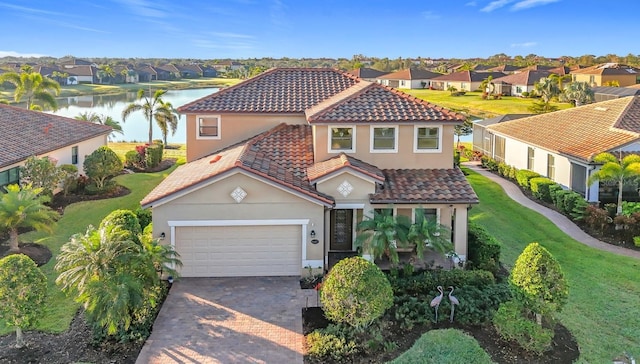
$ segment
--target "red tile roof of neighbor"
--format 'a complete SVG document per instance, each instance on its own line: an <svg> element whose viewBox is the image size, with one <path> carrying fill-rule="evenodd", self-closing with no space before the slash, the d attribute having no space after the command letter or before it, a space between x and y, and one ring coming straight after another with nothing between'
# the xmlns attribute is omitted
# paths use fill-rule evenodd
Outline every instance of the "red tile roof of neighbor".
<svg viewBox="0 0 640 364"><path fill-rule="evenodd" d="M378 77L380 79L416 80L423 79L432 79L442 75L441 73L437 73L426 70L418 69L405 69L391 73Z"/></svg>
<svg viewBox="0 0 640 364"><path fill-rule="evenodd" d="M491 76L495 79L501 77L506 76L506 74L501 72L487 72L465 71L461 71L453 73L442 75L431 79L434 81L441 81L464 82L481 82L489 76Z"/></svg>
<svg viewBox="0 0 640 364"><path fill-rule="evenodd" d="M0 104L0 140L3 144L0 148L0 168L20 162L33 155L41 155L64 147L71 146L86 140L103 135L107 135L113 131L110 127L41 112L32 111L7 105Z"/></svg>
<svg viewBox="0 0 640 364"><path fill-rule="evenodd" d="M573 74L587 74L610 75L640 75L640 69L630 66L622 64L616 63L606 63L581 69L577 69L570 72Z"/></svg>
<svg viewBox="0 0 640 364"><path fill-rule="evenodd" d="M319 162L312 165L307 169L307 175L312 184L317 180L323 177L342 170L349 169L359 172L381 182L384 182L385 177L381 170L377 167L342 153L340 155L322 162Z"/></svg>
<svg viewBox="0 0 640 364"><path fill-rule="evenodd" d="M383 170L386 180L382 188L378 188L376 192L370 196L370 203L479 203L478 197L459 168L452 169L387 169Z"/></svg>
<svg viewBox="0 0 640 364"><path fill-rule="evenodd" d="M307 168L313 164L313 147L311 127L306 125L294 125L280 124L272 129L245 141L179 167L141 201L142 206L151 205L159 200L208 180L213 177L221 175L236 169L240 171L246 171L265 179L274 184L280 185L290 190L310 197L329 205L333 204L333 198L316 191L310 183L307 177Z"/></svg>
<svg viewBox="0 0 640 364"><path fill-rule="evenodd" d="M302 113L308 108L358 83L359 79L352 75L335 69L319 68L281 68L270 70L250 79L177 108L180 113L194 113L198 112L209 113L219 112L228 113Z"/></svg>
<svg viewBox="0 0 640 364"><path fill-rule="evenodd" d="M619 147L640 140L640 96L635 96L615 99L564 110L514 120L488 126L487 129L499 135L503 135L531 145L586 161L591 161L594 156L602 152L614 150Z"/></svg>
<svg viewBox="0 0 640 364"><path fill-rule="evenodd" d="M310 124L327 123L386 123L390 122L395 123L427 121L448 122L458 123L464 120L464 116L430 103L424 100L416 98L401 91L375 83L361 81L361 82L308 109L305 114Z"/></svg>
<svg viewBox="0 0 640 364"><path fill-rule="evenodd" d="M548 77L551 73L548 71L534 71L528 70L526 71L517 73L494 79L493 78L493 82L504 82L513 85L533 85L539 81L542 77Z"/></svg>

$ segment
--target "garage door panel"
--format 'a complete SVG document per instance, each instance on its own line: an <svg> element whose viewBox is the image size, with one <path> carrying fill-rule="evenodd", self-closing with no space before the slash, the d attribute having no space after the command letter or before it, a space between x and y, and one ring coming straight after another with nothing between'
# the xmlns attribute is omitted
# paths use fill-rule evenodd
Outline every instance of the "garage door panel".
<svg viewBox="0 0 640 364"><path fill-rule="evenodd" d="M183 277L251 276L299 275L301 258L301 226L285 225L283 226L237 226L203 227L176 227L176 250L180 255L184 266L180 269Z"/></svg>

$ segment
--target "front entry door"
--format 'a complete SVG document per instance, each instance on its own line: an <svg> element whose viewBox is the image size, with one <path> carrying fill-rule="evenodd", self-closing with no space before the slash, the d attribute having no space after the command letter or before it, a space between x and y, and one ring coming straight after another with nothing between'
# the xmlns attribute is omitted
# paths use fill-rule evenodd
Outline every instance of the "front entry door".
<svg viewBox="0 0 640 364"><path fill-rule="evenodd" d="M349 251L353 250L352 244L353 238L353 210L347 209L337 209L331 210L330 217L331 238L330 243L330 250L335 251Z"/></svg>

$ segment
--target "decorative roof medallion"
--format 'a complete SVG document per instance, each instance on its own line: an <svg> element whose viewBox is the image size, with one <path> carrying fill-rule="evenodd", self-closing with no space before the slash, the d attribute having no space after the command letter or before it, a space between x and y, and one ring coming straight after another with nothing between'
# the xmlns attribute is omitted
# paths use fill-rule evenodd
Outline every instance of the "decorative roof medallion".
<svg viewBox="0 0 640 364"><path fill-rule="evenodd" d="M343 197L347 197L353 190L354 189L352 185L346 180L340 184L337 188L337 190Z"/></svg>
<svg viewBox="0 0 640 364"><path fill-rule="evenodd" d="M245 191L240 187L236 187L231 193L230 196L238 203L239 203L247 196L247 192Z"/></svg>

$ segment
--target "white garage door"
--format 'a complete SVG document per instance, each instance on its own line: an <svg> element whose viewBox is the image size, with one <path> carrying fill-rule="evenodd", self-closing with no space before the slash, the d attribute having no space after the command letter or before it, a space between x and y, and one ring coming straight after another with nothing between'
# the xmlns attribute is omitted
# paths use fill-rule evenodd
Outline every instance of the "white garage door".
<svg viewBox="0 0 640 364"><path fill-rule="evenodd" d="M180 272L182 277L221 277L244 276L277 276L300 275L301 265L301 227L297 225L270 226L250 226L176 227L175 248L180 255L183 265Z"/></svg>

